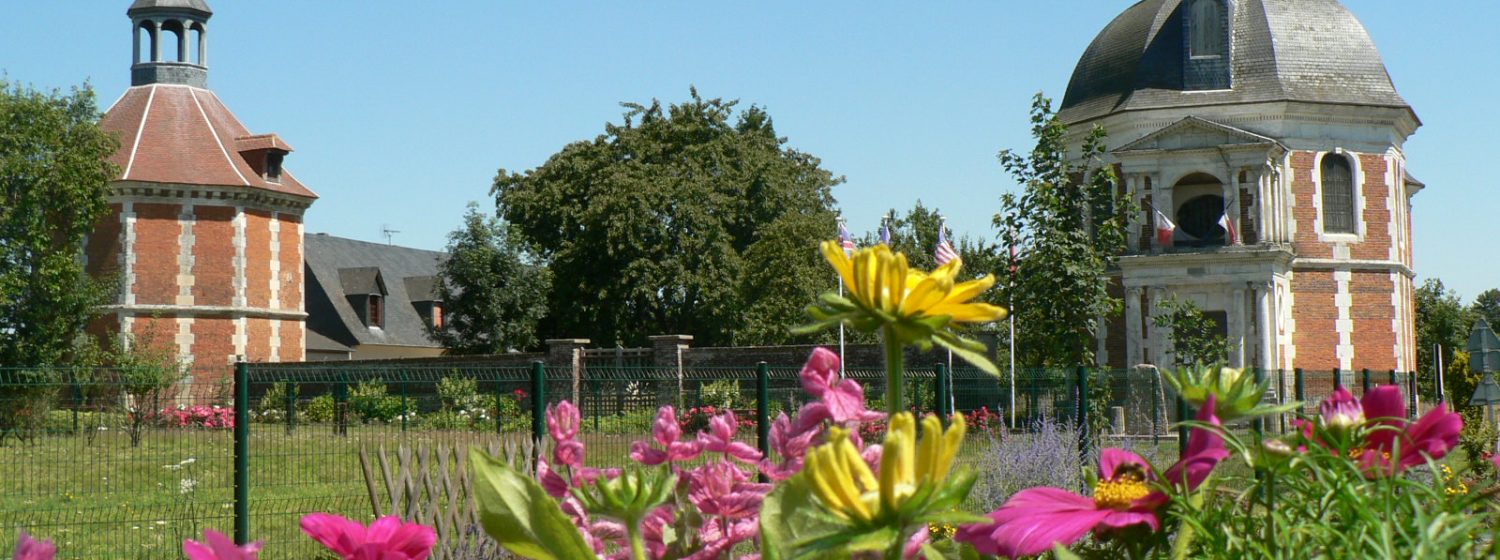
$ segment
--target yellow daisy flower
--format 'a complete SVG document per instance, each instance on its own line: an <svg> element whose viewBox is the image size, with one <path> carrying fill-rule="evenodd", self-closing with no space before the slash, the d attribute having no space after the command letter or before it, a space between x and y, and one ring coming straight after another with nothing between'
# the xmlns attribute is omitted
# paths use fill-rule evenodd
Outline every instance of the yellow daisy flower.
<svg viewBox="0 0 1500 560"><path fill-rule="evenodd" d="M813 493L831 514L857 525L867 525L917 517L935 506L949 507L953 492L947 492L949 475L966 430L962 416L955 416L951 425L945 431L936 415L928 415L922 422L922 438L917 439L915 418L909 413L900 413L892 417L884 442L878 478L872 471L850 439L847 430L832 427L828 442L810 451L807 456L805 472L809 473ZM960 484L964 487L958 499L967 494L967 484Z"/></svg>

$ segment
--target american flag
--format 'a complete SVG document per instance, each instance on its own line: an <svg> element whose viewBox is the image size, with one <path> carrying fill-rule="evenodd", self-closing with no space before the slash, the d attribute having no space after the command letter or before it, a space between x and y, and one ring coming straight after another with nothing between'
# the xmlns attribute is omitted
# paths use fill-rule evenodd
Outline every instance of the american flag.
<svg viewBox="0 0 1500 560"><path fill-rule="evenodd" d="M945 220L940 226L939 233L934 255L935 260L938 266L942 266L953 260L959 259L959 256L954 248L948 239L946 232L947 229Z"/></svg>
<svg viewBox="0 0 1500 560"><path fill-rule="evenodd" d="M891 241L889 222L888 220L882 220L882 227L880 233L880 243L889 246Z"/></svg>
<svg viewBox="0 0 1500 560"><path fill-rule="evenodd" d="M856 248L856 245L845 223L841 219L839 222L839 238L846 255L852 255Z"/></svg>

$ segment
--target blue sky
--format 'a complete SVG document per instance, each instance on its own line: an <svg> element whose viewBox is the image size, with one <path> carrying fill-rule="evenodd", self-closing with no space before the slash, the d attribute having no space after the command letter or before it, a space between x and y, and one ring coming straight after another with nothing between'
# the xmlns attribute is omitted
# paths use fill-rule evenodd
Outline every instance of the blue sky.
<svg viewBox="0 0 1500 560"><path fill-rule="evenodd" d="M766 107L792 146L823 158L824 167L848 180L834 191L855 232L873 230L886 207L907 208L918 199L945 212L957 232L986 236L1000 194L1016 187L994 160L999 148L1028 148L1027 107L1037 90L1060 99L1077 58L1100 28L1131 3L1119 0L944 2L585 2L210 0L210 85L253 132L276 132L297 148L285 165L322 197L307 216L309 230L374 241L388 225L397 244L439 249L470 200L492 209L487 191L497 168L520 170L537 166L568 142L593 137L621 115L620 101L681 101L692 84L706 97L735 98ZM1345 0L1370 30L1398 87L1426 124L1406 145L1411 171L1430 186L1414 200L1418 276L1439 277L1467 298L1500 284L1499 244L1500 184L1489 171L1500 123L1493 100L1500 83L1499 3L1465 0L1430 6L1385 0ZM91 82L104 109L129 85L130 29L123 1L12 2L0 43L0 67L11 81L49 88Z"/></svg>

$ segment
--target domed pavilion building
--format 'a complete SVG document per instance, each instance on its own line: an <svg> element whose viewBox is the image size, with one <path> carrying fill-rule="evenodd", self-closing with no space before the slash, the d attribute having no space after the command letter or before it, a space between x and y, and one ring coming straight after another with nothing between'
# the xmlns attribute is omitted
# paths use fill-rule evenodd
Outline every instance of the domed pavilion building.
<svg viewBox="0 0 1500 560"><path fill-rule="evenodd" d="M1116 294L1125 298L1125 314L1107 325L1099 341L1099 363L1116 367L1172 363L1169 336L1152 321L1168 298L1191 300L1216 322L1231 345L1230 365L1274 369L1409 371L1415 368L1411 197L1424 187L1408 173L1403 145L1422 123L1397 91L1368 32L1355 16L1336 0L1143 0L1128 8L1099 33L1077 64L1058 115L1079 138L1095 124L1108 130L1108 149L1122 184L1139 205L1125 255L1118 259Z"/></svg>

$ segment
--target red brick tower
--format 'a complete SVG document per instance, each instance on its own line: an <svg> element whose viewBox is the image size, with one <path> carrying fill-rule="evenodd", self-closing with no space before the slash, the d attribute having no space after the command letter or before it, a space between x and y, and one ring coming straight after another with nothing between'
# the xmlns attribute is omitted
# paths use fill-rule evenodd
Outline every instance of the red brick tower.
<svg viewBox="0 0 1500 560"><path fill-rule="evenodd" d="M1141 205L1127 254L1119 259L1117 295L1125 297L1125 316L1107 326L1099 346L1100 361L1113 366L1171 363L1170 333L1153 323L1165 299L1191 300L1217 321L1230 345L1230 365L1276 369L1408 371L1415 369L1415 349L1411 198L1424 187L1407 172L1404 142L1422 123L1398 93L1364 25L1338 0L1141 0L1125 10L1101 32L1080 58L1058 115L1079 136L1097 124L1109 131L1109 151L1125 189ZM1177 226L1165 241L1153 231L1169 220Z"/></svg>
<svg viewBox="0 0 1500 560"><path fill-rule="evenodd" d="M274 134L252 134L206 86L207 68L206 24L212 13L203 0L136 0L127 12L133 23L134 51L131 86L107 112L100 124L119 138L122 147L112 158L122 172L111 185L110 214L100 223L89 242L87 257L91 274L118 276L121 293L98 328L104 332L152 333L157 343L174 344L180 360L202 366L224 365L240 357L252 361L296 361L304 358L306 313L303 308L303 213L317 197L281 166L291 147Z"/></svg>

